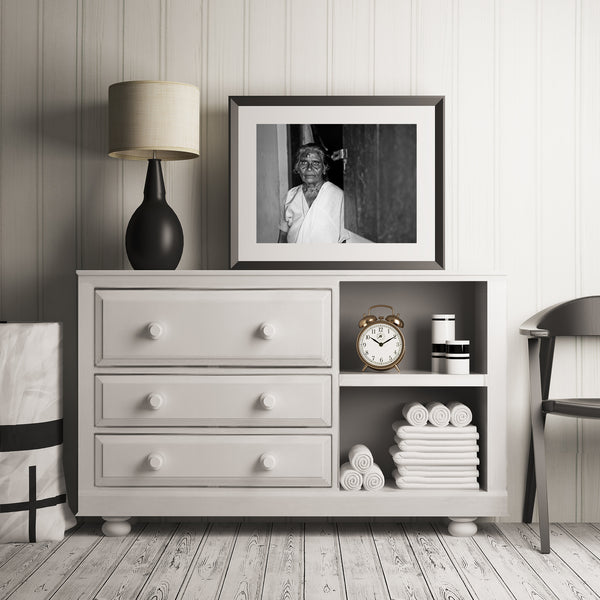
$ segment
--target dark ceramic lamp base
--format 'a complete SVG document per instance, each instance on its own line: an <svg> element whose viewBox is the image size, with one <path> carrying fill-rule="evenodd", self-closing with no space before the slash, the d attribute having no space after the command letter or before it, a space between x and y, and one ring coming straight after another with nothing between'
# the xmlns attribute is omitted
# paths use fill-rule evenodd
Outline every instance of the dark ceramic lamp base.
<svg viewBox="0 0 600 600"><path fill-rule="evenodd" d="M183 231L179 219L171 207L167 204L165 196L165 189L160 159L149 159L143 201L133 214L127 228L126 235L126 249L129 260L134 269L144 270L159 269L171 270L176 268L180 260L183 250Z"/></svg>

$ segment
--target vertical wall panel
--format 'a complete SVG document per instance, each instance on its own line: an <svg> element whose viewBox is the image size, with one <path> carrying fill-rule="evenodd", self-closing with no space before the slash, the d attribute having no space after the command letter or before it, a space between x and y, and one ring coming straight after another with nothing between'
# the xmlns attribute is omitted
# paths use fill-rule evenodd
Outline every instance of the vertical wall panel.
<svg viewBox="0 0 600 600"><path fill-rule="evenodd" d="M103 2L81 2L81 14L80 116L80 192L79 204L81 208L80 227L81 267L88 269L123 268L124 239L121 178L122 170L122 161L108 157L108 85L122 80L122 0L107 0Z"/></svg>
<svg viewBox="0 0 600 600"><path fill-rule="evenodd" d="M228 154L229 150L228 127L228 96L247 93L247 83L244 79L245 67L244 54L246 34L245 25L245 3L241 0L208 0L208 52L206 109L208 122L207 127L207 149L209 150L204 175L207 181L207 220L208 224L207 267L212 268L227 268L229 264L229 176Z"/></svg>
<svg viewBox="0 0 600 600"><path fill-rule="evenodd" d="M373 93L379 95L407 95L411 93L412 44L412 21L411 0L376 0L374 4L373 11L374 17L373 32Z"/></svg>
<svg viewBox="0 0 600 600"><path fill-rule="evenodd" d="M332 0L331 27L332 56L331 61L330 85L331 93L337 95L373 94L373 37L374 13L372 0Z"/></svg>
<svg viewBox="0 0 600 600"><path fill-rule="evenodd" d="M165 30L165 41L164 58L165 68L164 79L189 83L201 87L202 77L202 4L196 0L173 0L166 4L165 22L162 26ZM202 204L205 200L202 196L200 183L202 160L199 158L183 161L163 162L167 200L177 215L182 225L184 233L184 251L178 268L185 269L199 269L202 263L201 248L202 233L201 212Z"/></svg>
<svg viewBox="0 0 600 600"><path fill-rule="evenodd" d="M53 2L43 4L43 86L43 108L41 136L42 152L42 246L41 281L43 285L40 318L46 321L57 321L63 323L63 409L65 429L65 470L68 475L70 499L76 498L77 443L76 439L77 405L76 375L77 371L77 295L75 271L77 267L77 174L76 170L77 160L77 4L70 2Z"/></svg>
<svg viewBox="0 0 600 600"><path fill-rule="evenodd" d="M446 270L456 270L456 254L457 237L454 233L457 229L458 195L456 191L458 183L458 143L459 139L458 118L457 72L458 26L456 20L456 8L453 2L442 0L424 0L415 4L412 51L413 55L410 93L421 95L445 95L445 260Z"/></svg>
<svg viewBox="0 0 600 600"><path fill-rule="evenodd" d="M248 40L246 61L247 67L248 95L285 95L286 89L288 54L287 50L288 4L285 0L252 0L248 5L247 21L248 25Z"/></svg>
<svg viewBox="0 0 600 600"><path fill-rule="evenodd" d="M457 242L457 266L462 271L491 271L494 267L494 226L493 219L495 198L494 143L495 46L494 41L494 0L459 0L459 39L457 72L458 80L457 99L459 103L457 128L458 140L458 178L457 187L459 207L456 228L452 233Z"/></svg>
<svg viewBox="0 0 600 600"><path fill-rule="evenodd" d="M577 259L576 250L575 146L576 82L576 3L559 0L547 0L540 3L540 23L541 29L539 71L539 187L540 193L538 202L540 233L539 240L538 295L542 307L576 296ZM577 499L577 424L575 420L548 417L546 430L548 460L552 467L552 478L549 483L550 513L553 520L575 520ZM556 396L569 396L577 393L577 373L574 342L562 340L557 346L551 393Z"/></svg>
<svg viewBox="0 0 600 600"><path fill-rule="evenodd" d="M579 168L578 173L579 180L580 212L579 217L580 295L600 294L600 257L598 250L597 208L600 191L600 107L600 4L594 0L581 0L579 22L581 36L578 46L580 61L578 143ZM582 419L580 440L581 462L580 476L581 514L577 517L583 521L597 521L600 514L600 421ZM587 339L582 342L581 393L586 396L600 397L600 345L596 339Z"/></svg>
<svg viewBox="0 0 600 600"><path fill-rule="evenodd" d="M537 251L537 225L536 198L538 194L536 183L537 132L536 128L537 100L537 19L536 0L508 0L499 3L498 24L499 69L496 101L499 113L497 131L498 163L501 233L499 240L502 257L500 270L508 275L508 354L507 405L510 426L508 452L509 511L513 518L521 519L526 466L529 444L530 417L528 397L527 340L518 334L519 325L538 309L536 285Z"/></svg>
<svg viewBox="0 0 600 600"><path fill-rule="evenodd" d="M2 1L1 59L1 85L2 98L0 117L0 257L1 261L0 300L3 320L36 320L39 316L38 223L41 194L39 178L39 132L41 121L41 100L38 89L42 75L41 66L38 61L42 30L39 15L40 6L38 2L14 0Z"/></svg>
<svg viewBox="0 0 600 600"><path fill-rule="evenodd" d="M318 0L289 0L290 20L290 56L289 93L293 95L316 95L328 93L328 82L330 53L329 44L329 16L328 5L330 1Z"/></svg>

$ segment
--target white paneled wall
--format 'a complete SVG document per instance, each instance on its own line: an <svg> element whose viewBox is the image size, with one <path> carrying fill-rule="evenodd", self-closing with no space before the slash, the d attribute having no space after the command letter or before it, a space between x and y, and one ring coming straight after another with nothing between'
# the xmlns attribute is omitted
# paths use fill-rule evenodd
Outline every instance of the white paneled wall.
<svg viewBox="0 0 600 600"><path fill-rule="evenodd" d="M575 296L600 293L599 211L600 206L600 2L592 0L0 0L0 318L11 320L61 320L65 325L66 448L71 490L74 494L75 411L76 268L128 268L123 239L129 217L141 199L146 164L114 160L106 157L108 84L127 79L167 79L193 82L201 87L201 158L164 165L168 198L182 221L186 244L180 268L228 268L228 96L280 94L442 94L446 96L446 208L447 270L466 272L502 272L508 275L509 399L509 520L520 520L528 435L525 341L518 336L518 325L538 308ZM551 519L572 521L600 519L600 424L548 418ZM564 366L553 381L553 393L600 394L600 347L587 340L558 348L557 362L564 356Z"/></svg>

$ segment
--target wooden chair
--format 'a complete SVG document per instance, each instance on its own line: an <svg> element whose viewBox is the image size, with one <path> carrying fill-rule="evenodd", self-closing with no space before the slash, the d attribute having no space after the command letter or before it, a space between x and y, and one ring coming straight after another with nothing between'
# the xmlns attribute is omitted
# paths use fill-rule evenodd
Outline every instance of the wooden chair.
<svg viewBox="0 0 600 600"><path fill-rule="evenodd" d="M582 398L548 399L553 363L553 358L556 336L600 336L600 296L589 296L557 304L539 312L523 323L520 328L520 333L528 337L531 425L530 447L523 514L523 522L531 523L534 503L537 488L541 553L550 553L550 545L544 431L545 419L547 414L587 418L600 418L600 398Z"/></svg>

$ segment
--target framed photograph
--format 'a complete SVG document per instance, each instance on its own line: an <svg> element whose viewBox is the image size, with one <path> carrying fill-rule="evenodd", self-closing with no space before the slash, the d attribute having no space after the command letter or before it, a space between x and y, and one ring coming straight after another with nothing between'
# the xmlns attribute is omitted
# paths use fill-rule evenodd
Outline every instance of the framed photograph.
<svg viewBox="0 0 600 600"><path fill-rule="evenodd" d="M444 96L235 96L229 98L231 214L231 268L394 269L444 269Z"/></svg>

